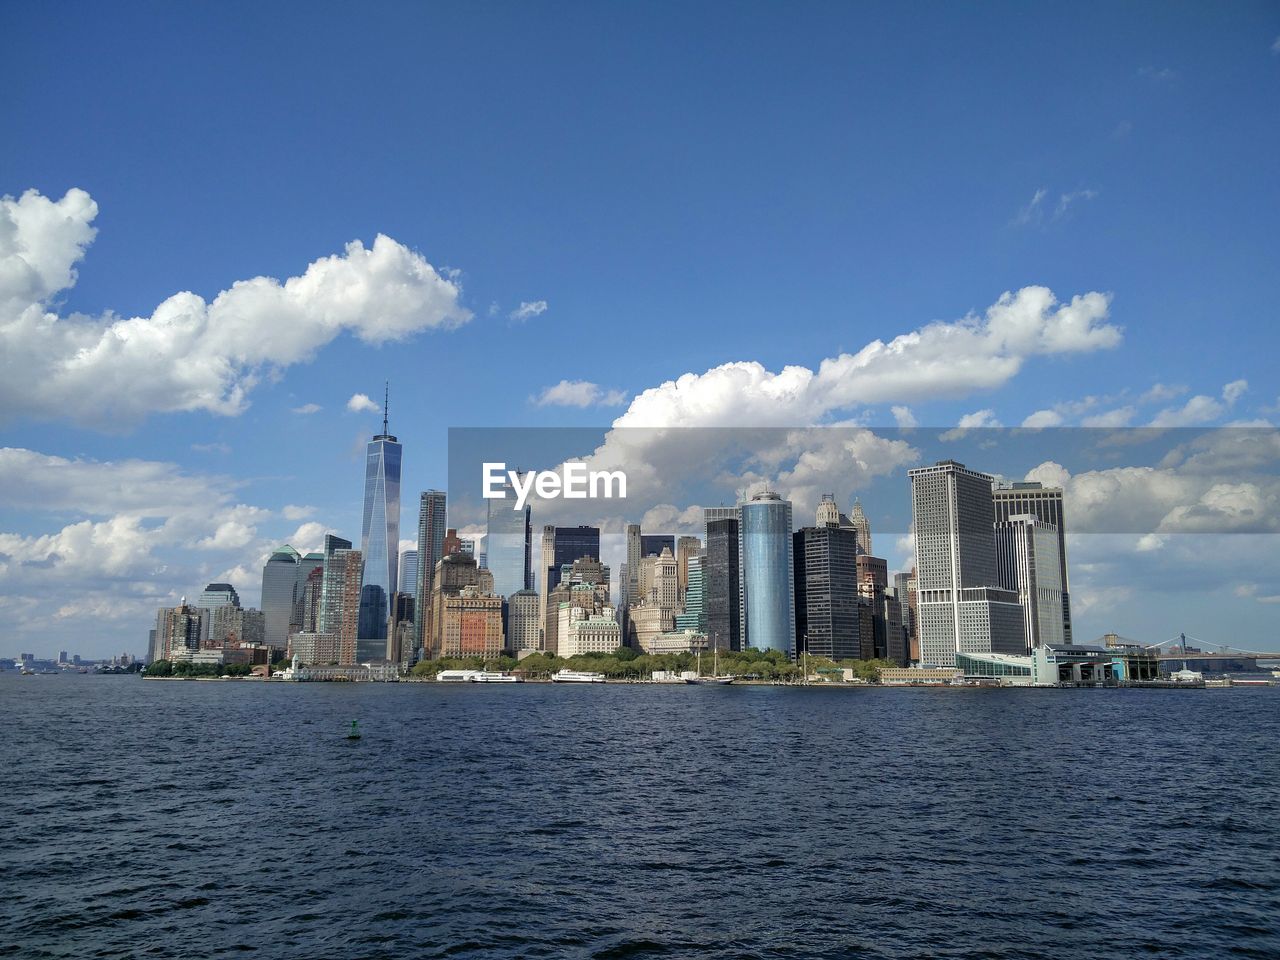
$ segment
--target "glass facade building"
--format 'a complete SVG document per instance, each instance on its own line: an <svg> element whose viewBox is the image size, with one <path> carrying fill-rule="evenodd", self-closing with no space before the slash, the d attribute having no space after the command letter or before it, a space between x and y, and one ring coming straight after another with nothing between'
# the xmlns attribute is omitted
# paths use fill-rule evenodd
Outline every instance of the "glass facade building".
<svg viewBox="0 0 1280 960"><path fill-rule="evenodd" d="M798 649L806 649L810 654L835 660L859 658L861 654L860 603L857 574L859 539L855 529L832 527L805 527L794 534L795 592Z"/></svg>
<svg viewBox="0 0 1280 960"><path fill-rule="evenodd" d="M494 593L505 598L532 587L531 548L531 509L527 505L520 509L512 509L516 496L513 491L506 499L488 499L487 533L485 539L485 567L494 575ZM509 478L504 485L508 490L512 487Z"/></svg>
<svg viewBox="0 0 1280 960"><path fill-rule="evenodd" d="M264 643L282 652L287 648L290 623L295 609L295 596L300 555L291 546L285 545L271 555L263 569L261 596L261 606L264 616Z"/></svg>
<svg viewBox="0 0 1280 960"><path fill-rule="evenodd" d="M720 650L741 650L739 574L739 522L736 508L706 508L706 553L702 566L705 631L711 644Z"/></svg>
<svg viewBox="0 0 1280 960"><path fill-rule="evenodd" d="M742 641L746 647L780 650L794 657L796 636L793 574L792 505L775 493L766 491L739 505L740 598Z"/></svg>
<svg viewBox="0 0 1280 960"><path fill-rule="evenodd" d="M374 437L367 445L361 547L364 563L360 605L359 638L370 642L369 651L385 649L390 597L397 591L402 447L395 437L387 434L387 422L384 409L383 433ZM380 641L376 648L371 641Z"/></svg>
<svg viewBox="0 0 1280 960"><path fill-rule="evenodd" d="M447 522L446 495L444 491L430 490L421 493L418 523L418 552L417 579L415 587L415 629L417 653L423 651L430 635L429 626L435 570L444 552L444 544Z"/></svg>

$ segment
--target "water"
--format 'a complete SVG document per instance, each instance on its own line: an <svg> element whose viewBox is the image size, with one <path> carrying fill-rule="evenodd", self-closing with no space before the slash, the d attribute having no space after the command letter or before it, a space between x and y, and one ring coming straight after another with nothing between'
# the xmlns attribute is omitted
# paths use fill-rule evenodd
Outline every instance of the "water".
<svg viewBox="0 0 1280 960"><path fill-rule="evenodd" d="M0 748L0 955L40 957L204 957L243 953L266 957L971 957L1008 958L1280 956L1280 809L1277 798L1280 690L1065 691L516 685L178 683L94 676L22 677L0 676L6 735ZM344 739L352 718L360 718L362 740Z"/></svg>

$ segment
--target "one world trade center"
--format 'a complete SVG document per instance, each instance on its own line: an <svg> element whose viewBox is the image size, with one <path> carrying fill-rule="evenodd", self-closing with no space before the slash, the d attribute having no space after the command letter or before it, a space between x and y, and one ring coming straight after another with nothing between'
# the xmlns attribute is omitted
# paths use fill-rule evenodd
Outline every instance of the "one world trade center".
<svg viewBox="0 0 1280 960"><path fill-rule="evenodd" d="M367 444L361 547L364 561L359 619L357 653L359 662L385 659L389 603L397 588L402 446L388 431L388 404L384 395L383 431Z"/></svg>

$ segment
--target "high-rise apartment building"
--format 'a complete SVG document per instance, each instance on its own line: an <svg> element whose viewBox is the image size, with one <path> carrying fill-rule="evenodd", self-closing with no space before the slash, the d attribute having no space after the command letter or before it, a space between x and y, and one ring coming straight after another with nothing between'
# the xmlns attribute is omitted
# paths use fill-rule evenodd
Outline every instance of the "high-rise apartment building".
<svg viewBox="0 0 1280 960"><path fill-rule="evenodd" d="M738 511L736 507L712 507L703 509L706 528L706 553L703 564L703 581L705 620L705 631L712 646L724 650L741 650L741 627L739 533Z"/></svg>
<svg viewBox="0 0 1280 960"><path fill-rule="evenodd" d="M1015 515L995 524L996 553L1001 586L1016 592L1023 609L1025 634L1028 652L1039 646L1064 644L1063 599L1060 576L1062 567L1058 551L1059 535L1057 528L1029 514Z"/></svg>
<svg viewBox="0 0 1280 960"><path fill-rule="evenodd" d="M1015 592L1000 587L995 548L992 478L953 460L945 460L929 467L915 468L908 473L912 487L912 505L917 567L917 627L922 665L934 667L954 667L956 653L985 652L1020 654L1025 650L1021 608Z"/></svg>
<svg viewBox="0 0 1280 960"><path fill-rule="evenodd" d="M422 656L429 647L431 634L429 624L432 608L433 580L437 564L444 554L444 540L447 527L446 495L443 491L429 490L421 493L418 526L417 552L418 556L417 578L415 586L415 623L416 645L415 656Z"/></svg>
<svg viewBox="0 0 1280 960"><path fill-rule="evenodd" d="M1008 520L1015 516L1028 514L1045 523L1053 525L1057 531L1058 543L1057 547L1060 569L1059 577L1062 594L1062 642L1068 644L1073 643L1070 606L1067 555L1065 540L1065 515L1062 488L1046 487L1037 482L1016 482L1007 487L998 487L993 492L996 523Z"/></svg>
<svg viewBox="0 0 1280 960"><path fill-rule="evenodd" d="M388 432L387 405L384 398L383 431L367 444L361 544L365 567L362 588L359 633L369 660L381 659L384 655L390 598L397 590L402 445Z"/></svg>
<svg viewBox="0 0 1280 960"><path fill-rule="evenodd" d="M796 637L795 622L792 505L776 493L766 490L739 504L740 597L742 641L746 647L779 650L794 656Z"/></svg>
<svg viewBox="0 0 1280 960"><path fill-rule="evenodd" d="M326 534L323 543L323 555L322 582L316 628L318 632L336 633L338 620L341 614L341 584L346 575L345 562L340 566L332 564L332 558L340 551L353 549L351 541L332 534Z"/></svg>

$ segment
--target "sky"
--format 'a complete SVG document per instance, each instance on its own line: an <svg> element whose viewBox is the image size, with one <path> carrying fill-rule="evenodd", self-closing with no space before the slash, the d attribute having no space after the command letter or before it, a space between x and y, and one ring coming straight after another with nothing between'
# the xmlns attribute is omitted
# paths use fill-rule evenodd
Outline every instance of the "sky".
<svg viewBox="0 0 1280 960"><path fill-rule="evenodd" d="M1143 513L1139 523L1099 526L1084 509L1069 541L1077 633L1163 640L1181 631L1216 643L1280 650L1280 512L1277 345L1280 118L1280 9L1274 4L663 4L10 4L0 7L6 54L0 61L0 197L0 653L142 654L155 609L225 578L256 605L262 559L281 542L308 550L327 529L359 539L364 442L380 429L383 383L390 381L390 430L404 442L404 536L411 537L418 490L449 484L449 429L591 427L643 460L676 472L697 467L696 449L625 443L626 428L814 427L981 429L1250 426L1246 441L1174 433L1162 451L1069 462L1047 446L1023 461L984 465L981 443L965 452L971 468L1050 478L1099 517ZM912 455L873 435L831 453L807 487L796 478L803 451L724 480L726 498L745 480L834 491L844 508L879 476L903 477ZM697 528L683 501L646 518L656 533ZM906 530L887 530L880 549L895 567L911 562Z"/></svg>

